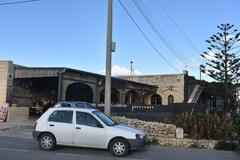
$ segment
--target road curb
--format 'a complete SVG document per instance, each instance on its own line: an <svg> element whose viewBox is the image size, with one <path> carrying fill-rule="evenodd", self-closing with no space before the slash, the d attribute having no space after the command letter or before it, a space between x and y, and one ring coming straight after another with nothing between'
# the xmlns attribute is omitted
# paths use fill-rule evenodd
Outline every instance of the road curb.
<svg viewBox="0 0 240 160"><path fill-rule="evenodd" d="M4 131L14 129L25 129L34 128L34 123L36 122L30 123L28 121L26 125L26 122L7 122L0 125L0 131Z"/></svg>

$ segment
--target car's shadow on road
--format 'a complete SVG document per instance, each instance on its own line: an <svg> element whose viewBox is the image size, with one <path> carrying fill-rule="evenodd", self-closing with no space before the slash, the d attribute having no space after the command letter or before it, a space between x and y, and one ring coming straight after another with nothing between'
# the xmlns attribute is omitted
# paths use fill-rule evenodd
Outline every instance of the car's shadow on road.
<svg viewBox="0 0 240 160"><path fill-rule="evenodd" d="M240 158L240 150L236 151L233 152L238 155Z"/></svg>
<svg viewBox="0 0 240 160"><path fill-rule="evenodd" d="M103 149L90 148L80 147L64 146L57 146L55 152L60 153L68 154L85 155L95 156L110 157L115 157L109 150ZM146 149L144 149L136 151L131 151L127 157L135 157L140 154L144 154L144 152L146 152L148 148ZM116 158L118 158L117 156Z"/></svg>
<svg viewBox="0 0 240 160"><path fill-rule="evenodd" d="M87 148L83 147L61 146L57 146L55 152L59 152L63 153L70 154L88 155L105 156L111 156L111 153L107 150L103 149Z"/></svg>

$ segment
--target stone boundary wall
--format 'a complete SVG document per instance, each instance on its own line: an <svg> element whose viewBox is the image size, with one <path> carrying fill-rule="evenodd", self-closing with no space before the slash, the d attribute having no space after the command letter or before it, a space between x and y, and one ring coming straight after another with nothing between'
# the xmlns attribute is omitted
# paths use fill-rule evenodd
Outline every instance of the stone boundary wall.
<svg viewBox="0 0 240 160"><path fill-rule="evenodd" d="M138 128L142 130L149 136L150 140L151 140L155 139L160 145L165 146L181 148L214 148L214 147L217 142L216 140L201 140L180 138L176 138L176 126L172 124L167 124L156 122L149 122L136 119L132 119L124 117L115 116L111 117L116 121L127 125L130 126Z"/></svg>
<svg viewBox="0 0 240 160"><path fill-rule="evenodd" d="M183 148L200 148L213 149L216 144L219 141L215 140L201 140L191 139L187 139L183 138L185 139L169 138L161 138L155 137L159 144L159 145L164 146L172 147Z"/></svg>
<svg viewBox="0 0 240 160"><path fill-rule="evenodd" d="M156 122L148 122L136 119L131 119L124 117L113 116L112 118L118 122L125 124L129 126L136 127L144 131L148 136L153 137L151 136L162 138L175 138L176 136L176 126L172 124L167 124Z"/></svg>
<svg viewBox="0 0 240 160"><path fill-rule="evenodd" d="M29 108L27 107L9 107L8 111L7 122L16 121L28 120L29 116Z"/></svg>

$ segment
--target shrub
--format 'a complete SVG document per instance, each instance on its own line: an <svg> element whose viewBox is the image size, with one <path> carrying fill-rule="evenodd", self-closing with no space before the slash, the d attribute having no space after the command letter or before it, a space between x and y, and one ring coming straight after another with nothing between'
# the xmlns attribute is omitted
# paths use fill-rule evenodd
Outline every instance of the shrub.
<svg viewBox="0 0 240 160"><path fill-rule="evenodd" d="M158 140L154 137L150 139L150 143L154 145L155 145L159 144Z"/></svg>
<svg viewBox="0 0 240 160"><path fill-rule="evenodd" d="M217 144L216 144L214 148L217 150L235 150L237 148L237 144L236 144L233 142L228 142L224 140L219 141Z"/></svg>
<svg viewBox="0 0 240 160"><path fill-rule="evenodd" d="M240 116L236 117L234 119L234 127L236 134L237 137L240 137Z"/></svg>
<svg viewBox="0 0 240 160"><path fill-rule="evenodd" d="M235 138L236 134L234 122L232 118L228 116L219 117L216 113L206 113L204 114L200 113L196 114L189 113L185 113L176 117L175 124L178 128L179 127L183 128L185 133L191 138L202 139L228 139Z"/></svg>

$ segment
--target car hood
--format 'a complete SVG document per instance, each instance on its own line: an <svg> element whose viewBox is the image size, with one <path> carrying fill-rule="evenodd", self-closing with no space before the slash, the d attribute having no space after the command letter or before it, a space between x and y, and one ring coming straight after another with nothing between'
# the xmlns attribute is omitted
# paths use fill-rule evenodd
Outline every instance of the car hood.
<svg viewBox="0 0 240 160"><path fill-rule="evenodd" d="M128 126L123 124L119 124L115 126L111 126L116 129L121 130L127 131L132 133L137 134L145 135L144 132L137 128Z"/></svg>

